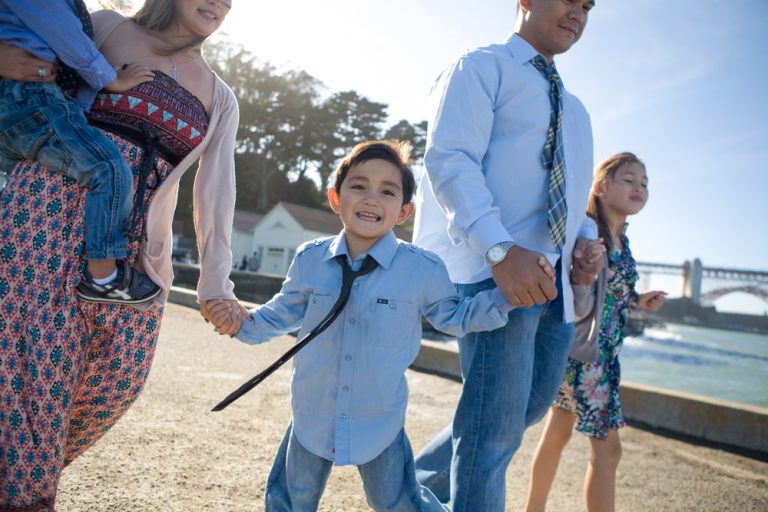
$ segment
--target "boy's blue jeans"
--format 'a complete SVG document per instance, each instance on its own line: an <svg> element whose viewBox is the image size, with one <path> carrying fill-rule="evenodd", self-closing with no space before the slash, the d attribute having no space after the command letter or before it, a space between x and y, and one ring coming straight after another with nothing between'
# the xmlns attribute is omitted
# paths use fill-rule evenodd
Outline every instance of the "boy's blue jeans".
<svg viewBox="0 0 768 512"><path fill-rule="evenodd" d="M418 484L415 476L412 449L403 429L393 442L378 456L370 462L358 466L368 504L375 511L402 512L413 511L447 511L430 491ZM265 511L270 512L303 512L316 511L334 462L311 453L300 444L293 433L293 425L290 424L280 445L268 478L265 494Z"/></svg>
<svg viewBox="0 0 768 512"><path fill-rule="evenodd" d="M558 298L544 305L515 309L510 312L508 325L497 330L471 334L459 339L461 369L464 383L453 423L444 429L416 458L417 476L420 483L426 486L444 503L451 502L453 512L500 512L505 510L505 477L507 466L521 443L525 428L541 419L550 407L562 380L573 333L573 323L563 323L562 296L558 271ZM473 296L480 291L495 286L492 278L478 283L456 286L461 296Z"/></svg>
<svg viewBox="0 0 768 512"><path fill-rule="evenodd" d="M133 183L132 172L115 145L99 130L88 125L85 115L79 105L52 83L19 82L0 78L0 165L7 174L21 160L32 160L74 179L88 190L85 197L85 249L87 259L122 259L128 256L127 221L131 214L133 198Z"/></svg>

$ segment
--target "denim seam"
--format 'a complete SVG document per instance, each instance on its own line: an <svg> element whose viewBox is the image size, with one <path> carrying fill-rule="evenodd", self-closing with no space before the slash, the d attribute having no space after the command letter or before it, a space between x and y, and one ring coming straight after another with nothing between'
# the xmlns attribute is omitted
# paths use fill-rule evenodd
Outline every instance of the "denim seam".
<svg viewBox="0 0 768 512"><path fill-rule="evenodd" d="M49 128L44 136L39 139L36 144L32 149L31 154L36 156L39 152L51 139L55 137L55 133L48 123ZM34 119L38 117L37 113L32 115ZM47 119L43 114L42 116L47 124Z"/></svg>

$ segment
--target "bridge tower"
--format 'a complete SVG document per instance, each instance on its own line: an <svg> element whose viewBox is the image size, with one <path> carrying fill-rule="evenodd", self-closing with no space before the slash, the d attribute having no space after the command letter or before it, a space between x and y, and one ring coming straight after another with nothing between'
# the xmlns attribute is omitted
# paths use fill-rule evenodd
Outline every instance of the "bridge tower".
<svg viewBox="0 0 768 512"><path fill-rule="evenodd" d="M682 288L682 296L689 298L696 304L701 304L701 287L703 271L702 261L698 258L696 258L691 261L686 260L683 265L683 271L682 275L683 279Z"/></svg>

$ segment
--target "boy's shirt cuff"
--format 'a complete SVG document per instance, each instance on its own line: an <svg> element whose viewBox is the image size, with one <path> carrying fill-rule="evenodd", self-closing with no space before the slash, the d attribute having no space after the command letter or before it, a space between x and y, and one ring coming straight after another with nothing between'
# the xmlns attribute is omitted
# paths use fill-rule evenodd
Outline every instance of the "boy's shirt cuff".
<svg viewBox="0 0 768 512"><path fill-rule="evenodd" d="M256 308L252 310L249 310L250 319L242 321L240 328L234 336L235 338L244 343L256 345L263 343L269 339L262 334L260 329L257 328L254 319L253 321L253 316L256 312Z"/></svg>
<svg viewBox="0 0 768 512"><path fill-rule="evenodd" d="M516 307L512 306L503 293L497 286L491 292L491 296L494 304L499 310L503 315L506 315Z"/></svg>

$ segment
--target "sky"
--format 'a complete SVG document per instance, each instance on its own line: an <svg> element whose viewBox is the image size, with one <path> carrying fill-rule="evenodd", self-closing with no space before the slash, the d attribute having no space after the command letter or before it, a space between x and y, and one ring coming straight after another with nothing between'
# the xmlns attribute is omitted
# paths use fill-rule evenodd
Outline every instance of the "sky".
<svg viewBox="0 0 768 512"><path fill-rule="evenodd" d="M677 264L699 257L705 266L768 271L768 109L768 95L764 94L768 73L768 3L764 0L597 0L583 37L569 52L555 58L566 88L580 98L592 117L596 163L617 151L635 151L646 163L650 184L650 199L644 211L630 219L629 237L636 260ZM331 92L352 89L374 101L389 103L390 125L403 118L415 122L428 118L427 99L432 82L441 70L467 49L505 40L515 27L515 0L289 0L269 1L235 0L222 30L229 40L242 45L262 60L285 69L303 69L324 83ZM767 303L742 294L732 294L716 302L718 309L764 313ZM679 296L679 282L653 278L651 284Z"/></svg>

